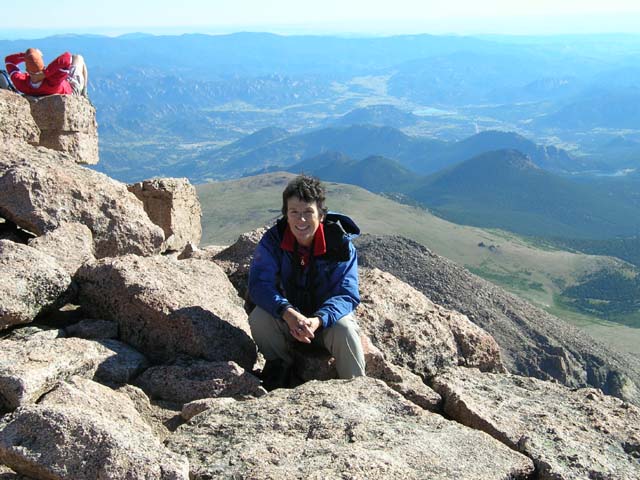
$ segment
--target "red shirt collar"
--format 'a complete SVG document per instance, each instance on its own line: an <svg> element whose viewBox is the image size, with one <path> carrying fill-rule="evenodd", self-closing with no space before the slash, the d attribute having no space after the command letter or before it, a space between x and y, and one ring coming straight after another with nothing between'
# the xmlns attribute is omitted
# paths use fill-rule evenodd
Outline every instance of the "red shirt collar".
<svg viewBox="0 0 640 480"><path fill-rule="evenodd" d="M321 222L315 233L313 245L314 246L313 255L317 257L326 253L326 243L323 225ZM285 230L283 239L280 245L283 250L293 252L295 248L296 240L294 235L291 231L289 225L287 225Z"/></svg>

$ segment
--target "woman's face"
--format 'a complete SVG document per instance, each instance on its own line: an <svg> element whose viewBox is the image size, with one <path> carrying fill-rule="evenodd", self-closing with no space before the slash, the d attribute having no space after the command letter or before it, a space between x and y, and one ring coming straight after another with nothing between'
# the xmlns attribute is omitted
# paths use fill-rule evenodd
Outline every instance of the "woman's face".
<svg viewBox="0 0 640 480"><path fill-rule="evenodd" d="M303 246L308 247L312 244L315 233L323 219L323 217L317 206L316 202L306 202L295 196L287 199L287 222L298 243Z"/></svg>

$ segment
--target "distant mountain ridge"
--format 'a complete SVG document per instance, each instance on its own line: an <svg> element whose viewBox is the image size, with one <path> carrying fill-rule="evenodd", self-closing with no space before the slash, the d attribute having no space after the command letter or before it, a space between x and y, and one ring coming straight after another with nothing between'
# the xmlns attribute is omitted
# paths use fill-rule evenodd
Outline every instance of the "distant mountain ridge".
<svg viewBox="0 0 640 480"><path fill-rule="evenodd" d="M268 137L262 142L260 136L252 137L255 141L241 140L219 149L209 150L183 162L184 167L180 174L187 174L195 182L202 178L231 178L260 171L272 167L287 168L327 152L338 152L357 160L372 156L382 156L396 161L406 168L418 174L429 174L487 151L509 148L516 148L529 156L536 165L559 170L570 169L574 161L566 151L553 147L540 146L513 132L486 131L459 142L449 142L407 135L398 129L371 125L353 125L345 127L331 127L280 138ZM194 162L200 167L192 171L187 166Z"/></svg>
<svg viewBox="0 0 640 480"><path fill-rule="evenodd" d="M595 88L586 92L579 98L548 115L539 117L535 121L540 127L558 127L582 130L587 130L595 128L626 129L637 129L640 124L640 80L639 84L629 87L619 87L615 89L608 87Z"/></svg>
<svg viewBox="0 0 640 480"><path fill-rule="evenodd" d="M395 161L382 156L371 156L361 160L355 160L343 154L332 152L327 152L299 163L286 170L293 173L302 173L311 174L325 180L356 185L373 192L395 192L406 187L416 179L416 174Z"/></svg>
<svg viewBox="0 0 640 480"><path fill-rule="evenodd" d="M627 204L623 199L609 196L606 191L560 177L542 169L520 152L512 150L502 150L482 154L424 179L418 189L408 192L410 196L455 222L478 226L503 228L524 235L545 237L549 236L585 238L605 238L617 235L632 236L640 233L640 209Z"/></svg>
<svg viewBox="0 0 640 480"><path fill-rule="evenodd" d="M390 126L388 127L400 128L413 125L419 121L420 117L409 112L404 111L392 105L373 105L353 110L335 120L332 120L327 123L336 126L363 125Z"/></svg>
<svg viewBox="0 0 640 480"><path fill-rule="evenodd" d="M357 185L377 193L397 193L453 222L488 228L500 228L528 236L601 239L617 236L630 237L640 234L640 205L628 201L628 193L623 190L616 196L609 193L614 189L612 185L582 183L554 174L539 167L520 151L504 149L484 153L427 176L417 175L396 161L380 156L371 156L359 161L338 153L330 152L313 157L288 168L289 172L312 174L324 180Z"/></svg>
<svg viewBox="0 0 640 480"><path fill-rule="evenodd" d="M411 135L448 140L465 138L473 132L491 129L517 131L539 143L570 144L584 162L575 165L584 171L626 168L633 157L628 154L622 163L614 153L591 147L622 133L640 141L638 90L640 79L637 57L640 47L639 36L503 37L468 37L417 35L371 38L348 38L309 36L283 36L261 33L241 33L230 35L206 35L158 36L133 34L114 38L94 35L65 35L35 40L47 60L66 50L83 53L92 74L88 93L97 107L104 161L100 168L126 181L138 181L149 176L167 174L163 167L179 160L170 153L182 149L205 153L206 146L232 142L247 134L270 126L300 132L337 124L369 124L406 128ZM0 40L0 50L7 52L23 51L34 44L34 40ZM370 155L381 155L408 163L390 152L377 151L359 155L344 151L358 160ZM292 164L323 152L315 151L291 159ZM516 148L508 145L497 145L493 148Z"/></svg>
<svg viewBox="0 0 640 480"><path fill-rule="evenodd" d="M521 135L513 132L497 131L484 131L458 142L450 149L448 155L453 159L467 159L487 151L508 149L518 151L529 157L535 165L547 170L563 171L570 171L575 168L576 160L570 156L568 152L553 145L539 145Z"/></svg>

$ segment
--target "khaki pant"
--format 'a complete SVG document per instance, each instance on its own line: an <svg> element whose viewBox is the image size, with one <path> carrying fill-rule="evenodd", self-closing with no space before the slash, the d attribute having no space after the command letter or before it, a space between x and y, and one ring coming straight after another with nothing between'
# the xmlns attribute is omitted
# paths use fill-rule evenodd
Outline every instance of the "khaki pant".
<svg viewBox="0 0 640 480"><path fill-rule="evenodd" d="M321 346L328 350L335 359L339 378L346 379L365 375L365 363L360 336L360 330L352 313L338 320L333 326L326 329L322 328L317 331L313 343ZM290 350L291 342L298 342L290 333L285 321L273 317L257 305L249 316L249 321L253 338L261 352L267 361L280 359L287 365L292 365L293 359Z"/></svg>
<svg viewBox="0 0 640 480"><path fill-rule="evenodd" d="M78 95L87 96L88 80L88 73L84 58L80 55L72 55L72 63L69 74L68 80L72 87L73 94Z"/></svg>

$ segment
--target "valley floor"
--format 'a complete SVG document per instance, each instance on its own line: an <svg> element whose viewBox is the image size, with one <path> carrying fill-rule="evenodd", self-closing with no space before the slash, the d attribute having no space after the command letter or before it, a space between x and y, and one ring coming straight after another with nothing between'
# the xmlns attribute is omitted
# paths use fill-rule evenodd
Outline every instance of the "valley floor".
<svg viewBox="0 0 640 480"><path fill-rule="evenodd" d="M554 307L552 308L545 308L548 312L577 327L591 336L617 351L634 355L640 358L640 328L635 328L599 319L563 309Z"/></svg>

